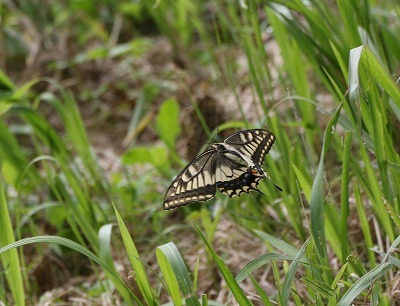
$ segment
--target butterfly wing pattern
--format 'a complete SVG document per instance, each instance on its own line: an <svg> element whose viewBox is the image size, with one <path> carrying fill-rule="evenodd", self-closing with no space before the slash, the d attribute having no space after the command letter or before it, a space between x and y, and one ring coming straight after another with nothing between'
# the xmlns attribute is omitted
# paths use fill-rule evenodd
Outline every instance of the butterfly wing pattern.
<svg viewBox="0 0 400 306"><path fill-rule="evenodd" d="M243 192L247 193L252 190L262 193L257 187L260 180L265 177L269 177L262 167L266 156L275 141L275 137L270 131L258 129L259 130L247 130L236 133L230 136L224 140L224 144L233 152L238 152L240 157L246 162L247 167L241 169L243 172L230 178L217 180L217 186L221 193L225 194L231 197L240 196ZM216 170L223 169L224 168L220 167Z"/></svg>
<svg viewBox="0 0 400 306"><path fill-rule="evenodd" d="M213 144L210 149L201 154L185 167L172 183L167 192L164 199L164 209L169 210L195 202L208 200L214 197L217 188L224 194L228 195L229 197L240 196L243 192L247 193L252 190L262 193L257 187L260 180L265 177L269 178L269 176L262 168L265 157L275 141L275 137L270 131L259 129L241 131L233 134L220 143ZM275 184L280 191L280 187Z"/></svg>
<svg viewBox="0 0 400 306"><path fill-rule="evenodd" d="M167 210L186 205L193 202L200 201L205 201L214 197L216 191L215 180L215 174L212 168L213 160L215 154L215 150L208 150L200 155L187 165L171 184L165 196L164 203L164 209Z"/></svg>
<svg viewBox="0 0 400 306"><path fill-rule="evenodd" d="M260 167L263 165L265 157L268 153L276 139L274 135L270 132L266 130L259 129L255 130L250 130L238 132L226 138L223 142L233 147L240 152L245 155L251 157L254 164Z"/></svg>

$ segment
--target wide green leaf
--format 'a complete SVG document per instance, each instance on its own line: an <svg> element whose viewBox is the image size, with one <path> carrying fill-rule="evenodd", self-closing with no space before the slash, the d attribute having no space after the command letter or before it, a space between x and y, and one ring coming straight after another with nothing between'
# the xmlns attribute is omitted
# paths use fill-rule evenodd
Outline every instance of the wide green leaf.
<svg viewBox="0 0 400 306"><path fill-rule="evenodd" d="M174 149L175 145L175 141L180 132L179 117L179 106L176 100L172 99L169 99L164 102L160 108L156 121L156 126L158 134L160 137L166 144L169 148Z"/></svg>

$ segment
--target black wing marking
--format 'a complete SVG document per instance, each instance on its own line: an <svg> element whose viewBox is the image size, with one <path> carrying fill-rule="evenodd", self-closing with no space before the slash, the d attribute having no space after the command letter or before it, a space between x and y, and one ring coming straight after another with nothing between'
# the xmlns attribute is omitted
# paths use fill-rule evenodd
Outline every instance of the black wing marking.
<svg viewBox="0 0 400 306"><path fill-rule="evenodd" d="M215 178L215 167L213 161L216 153L215 150L208 150L196 158L183 169L183 170L172 183L167 192L164 199L164 209L167 210L172 209L189 204L189 203L208 200L214 197L216 191Z"/></svg>
<svg viewBox="0 0 400 306"><path fill-rule="evenodd" d="M230 197L236 196L240 196L244 192L248 193L249 191L254 190L262 193L257 187L259 180L265 177L264 172L257 166L250 166L244 165L239 161L231 159L228 154L223 154L218 156L213 160L216 164L215 171L216 182L217 186L221 193L228 195Z"/></svg>
<svg viewBox="0 0 400 306"><path fill-rule="evenodd" d="M260 129L254 129L252 130L246 130L235 133L225 139L224 143L229 145L244 155L249 157L254 164L257 172L260 173L262 172L264 177L266 177L271 180L271 181L278 190L282 191L282 188L272 181L268 174L262 170L262 166L264 162L266 156L270 150L276 139L274 135L270 132L266 130Z"/></svg>
<svg viewBox="0 0 400 306"><path fill-rule="evenodd" d="M252 130L246 130L235 133L225 139L224 143L230 145L243 154L249 156L256 166L260 167L263 165L265 158L272 146L276 139L274 135L270 132L266 130L258 129L254 129Z"/></svg>
<svg viewBox="0 0 400 306"><path fill-rule="evenodd" d="M250 168L242 172L242 174L231 180L217 182L217 186L221 193L228 195L229 197L240 196L243 192L248 193L252 190L256 191L264 195L257 187L260 180L265 177L263 173L261 174L254 168Z"/></svg>

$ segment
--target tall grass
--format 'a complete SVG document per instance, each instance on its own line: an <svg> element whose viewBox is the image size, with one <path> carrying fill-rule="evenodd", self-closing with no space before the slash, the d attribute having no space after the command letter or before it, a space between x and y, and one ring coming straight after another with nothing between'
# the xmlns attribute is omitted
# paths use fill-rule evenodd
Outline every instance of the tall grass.
<svg viewBox="0 0 400 306"><path fill-rule="evenodd" d="M175 215L161 211L164 190L178 170L173 164L185 165L176 146L181 130L178 116L185 113L175 99L165 99L154 120L147 108L164 88L149 81L143 88L133 111L128 139L134 138L137 132L149 127L160 141L150 146L133 145L121 158L126 169L139 168L139 174L122 171L110 176L103 172L93 151L74 95L53 79L46 81L50 89L40 93L33 89L40 84L35 78L24 84L13 81L0 70L0 154L2 185L0 216L2 230L0 256L4 288L0 290L0 301L21 305L37 303L40 295L29 283L29 257L20 248L32 244L39 255L56 243L90 259L92 271L103 270L97 277L109 280L112 286L102 286L101 293L108 293L128 304L155 305L171 300L174 304L203 305L217 303L205 293L198 290L199 267L186 267L181 231L191 230L192 247L200 245L206 252L206 268L219 273L225 282L230 294L225 303L278 305L350 305L357 302L384 305L395 303L394 270L400 266L395 250L399 244L400 138L397 132L400 119L400 91L398 85L400 12L392 0L383 4L372 1L279 1L203 2L195 4L188 0L135 3L110 1L102 10L139 23L147 18L156 25L155 32L167 38L176 56L180 56L193 66L204 65L215 73L214 86L222 91L229 90L236 99L230 111L237 116L221 125L219 131L233 127L263 127L272 131L278 139L266 160L265 169L284 191L279 193L270 182L261 183L261 188L269 197L259 197L252 194L233 200L217 196L210 206L206 204L197 209L185 208ZM80 61L107 59L117 54L135 58L134 47L116 44L110 34L117 26L117 21L98 15L87 0L81 11L71 4L65 6L63 16L56 15L58 4L51 4L45 19L37 20L35 5L24 5L19 12L10 6L5 15L28 18L36 28L56 33L62 28L61 21L66 19L79 44L95 37L106 44L79 54ZM235 269L224 262L223 256L231 256L236 250L221 254L215 239L223 217L235 221L235 227L247 230L266 252ZM240 79L236 63L217 54L231 49L245 56L248 75ZM258 110L257 116L248 117L242 102L241 87L249 87ZM270 281L275 283L275 294L269 293L256 273L264 266L271 267ZM7 19L2 33L12 47L27 43L10 36L13 23ZM118 263L129 260L132 279L120 272ZM43 110L50 110L62 125L55 128ZM160 270L154 271L147 258L155 256ZM247 278L255 289L251 292L241 284ZM40 222L52 228L53 236L47 236ZM79 63L76 57L66 64L71 69ZM201 122L206 122L200 108L194 105ZM117 224L119 230L111 239L113 224ZM12 61L15 55L10 47L6 53ZM70 22L78 10L76 27ZM58 72L61 62L51 68ZM184 224L193 220L194 226Z"/></svg>

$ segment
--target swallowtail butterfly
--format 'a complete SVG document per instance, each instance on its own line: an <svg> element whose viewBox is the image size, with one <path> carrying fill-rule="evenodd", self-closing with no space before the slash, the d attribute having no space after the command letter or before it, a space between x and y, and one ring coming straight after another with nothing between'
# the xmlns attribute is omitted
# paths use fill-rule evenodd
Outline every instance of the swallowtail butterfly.
<svg viewBox="0 0 400 306"><path fill-rule="evenodd" d="M276 138L272 133L266 130L258 129L244 130L233 134L220 143L215 143L206 151L197 157L185 167L172 183L168 189L164 199L164 209L169 210L195 202L208 200L214 197L217 187L220 192L229 196L229 197L240 196L243 192L247 193L252 190L262 193L257 187L260 180L266 177L270 179L269 175L262 169L265 157L271 148ZM282 191L282 189L274 183L277 188Z"/></svg>

